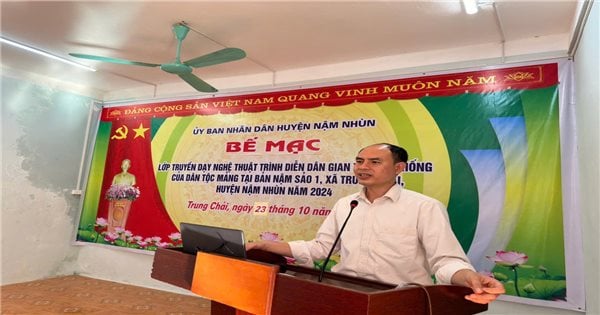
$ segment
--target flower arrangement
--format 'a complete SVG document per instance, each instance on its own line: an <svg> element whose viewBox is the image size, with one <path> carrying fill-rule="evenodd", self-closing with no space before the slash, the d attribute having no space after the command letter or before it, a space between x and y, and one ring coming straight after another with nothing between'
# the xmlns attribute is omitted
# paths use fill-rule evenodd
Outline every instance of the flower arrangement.
<svg viewBox="0 0 600 315"><path fill-rule="evenodd" d="M138 235L134 235L132 232L121 227L116 227L113 232L108 232L108 222L106 218L99 217L93 225L90 225L88 230L80 230L78 234L78 239L98 243L143 250L154 251L158 248L175 248L182 247L181 238L181 234L178 232L174 232L168 235L170 241L164 242L159 236L145 237Z"/></svg>
<svg viewBox="0 0 600 315"><path fill-rule="evenodd" d="M182 246L182 240L181 235L179 232L175 232L168 235L168 237L171 241L174 247Z"/></svg>
<svg viewBox="0 0 600 315"><path fill-rule="evenodd" d="M260 233L259 236L261 240L276 241L280 241L284 240L279 236L279 234L275 232L270 232L266 231Z"/></svg>
<svg viewBox="0 0 600 315"><path fill-rule="evenodd" d="M521 296L518 285L518 275L517 268L523 265L527 262L528 258L526 254L514 251L496 251L496 256L485 256L489 259L498 265L504 266L509 268L513 270L514 276L514 285L517 296Z"/></svg>
<svg viewBox="0 0 600 315"><path fill-rule="evenodd" d="M548 268L543 265L533 266L526 264L530 258L527 254L515 251L497 250L494 256L485 256L495 264L497 268L492 273L493 277L504 284L508 294L523 297L548 300L565 300L566 296L566 277L561 274L550 274ZM512 276L501 271L505 268L512 272Z"/></svg>
<svg viewBox="0 0 600 315"><path fill-rule="evenodd" d="M129 185L120 185L116 184L111 186L106 192L106 199L111 200L122 200L126 199L132 201L136 199L140 196L140 191L137 187Z"/></svg>
<svg viewBox="0 0 600 315"><path fill-rule="evenodd" d="M528 256L523 253L512 251L503 251L499 250L501 251L496 251L496 256L487 256L487 258L491 260L495 263L503 266L510 267L516 267L524 264L528 260Z"/></svg>

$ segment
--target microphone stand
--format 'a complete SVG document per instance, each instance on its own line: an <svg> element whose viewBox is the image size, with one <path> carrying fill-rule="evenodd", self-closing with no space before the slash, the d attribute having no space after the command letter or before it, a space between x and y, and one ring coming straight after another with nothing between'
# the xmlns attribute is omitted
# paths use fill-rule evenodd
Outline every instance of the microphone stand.
<svg viewBox="0 0 600 315"><path fill-rule="evenodd" d="M357 200L353 200L350 205L350 211L343 224L325 260L321 268L320 273L318 278L318 282L321 282L323 278L325 270L330 259L336 246L347 223L354 209L358 204Z"/></svg>

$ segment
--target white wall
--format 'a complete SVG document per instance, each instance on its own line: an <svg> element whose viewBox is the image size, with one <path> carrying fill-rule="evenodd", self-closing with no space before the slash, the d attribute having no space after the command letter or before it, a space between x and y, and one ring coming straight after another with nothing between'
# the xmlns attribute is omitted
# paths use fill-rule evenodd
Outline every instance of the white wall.
<svg viewBox="0 0 600 315"><path fill-rule="evenodd" d="M2 284L32 280L60 274L72 274L77 255L70 244L73 237L75 221L80 210L78 196L74 196L70 193L77 183L78 168L84 143L84 137L91 100L87 98L3 76L1 84L2 88L2 113L1 117L2 133L2 149L1 266L0 280Z"/></svg>
<svg viewBox="0 0 600 315"><path fill-rule="evenodd" d="M78 196L71 195L71 190L76 188L79 165L88 113L91 103L89 99L65 95L56 89L19 82L14 79L3 76L2 81L2 164L1 253L1 266L0 283L4 284L31 280L60 275L77 273L97 278L180 292L184 291L150 278L152 255L138 253L98 246L71 246L77 224L79 205ZM579 156L581 168L581 201L588 310L586 314L600 314L598 298L599 235L597 230L600 188L598 181L599 141L598 121L599 113L598 20L599 5L596 1L575 60L577 85L577 121L579 128ZM487 314L581 314L577 312L496 301L491 305ZM352 69L348 73L358 73L361 69ZM438 71L444 69L445 65L439 65Z"/></svg>

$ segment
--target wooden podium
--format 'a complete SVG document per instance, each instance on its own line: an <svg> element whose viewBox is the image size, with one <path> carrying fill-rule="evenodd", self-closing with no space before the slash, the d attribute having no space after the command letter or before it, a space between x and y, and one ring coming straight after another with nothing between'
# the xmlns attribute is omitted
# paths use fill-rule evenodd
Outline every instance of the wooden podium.
<svg viewBox="0 0 600 315"><path fill-rule="evenodd" d="M254 314L297 315L366 314L386 315L393 314L405 315L436 314L453 315L476 314L487 310L487 305L476 304L463 298L472 292L467 287L448 285L412 286L397 288L393 285L334 273L326 273L322 282L318 282L318 270L296 266L286 265L283 257L260 251L249 251L247 260L235 259L222 256L203 253L197 255L190 255L175 249L158 249L155 254L151 278L189 290L211 300L211 315Z"/></svg>
<svg viewBox="0 0 600 315"><path fill-rule="evenodd" d="M223 256L197 252L191 291L210 300L235 308L238 314L271 314L271 309L276 278L279 266L239 259L234 259Z"/></svg>

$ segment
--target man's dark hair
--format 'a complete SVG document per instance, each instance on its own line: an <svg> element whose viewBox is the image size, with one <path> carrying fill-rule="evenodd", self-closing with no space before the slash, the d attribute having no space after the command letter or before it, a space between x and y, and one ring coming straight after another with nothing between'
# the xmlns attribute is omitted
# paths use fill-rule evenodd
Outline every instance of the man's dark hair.
<svg viewBox="0 0 600 315"><path fill-rule="evenodd" d="M394 163L404 162L405 164L408 160L408 155L407 151L403 148L392 144L386 143L381 143L381 145L386 145L391 152L393 159Z"/></svg>

